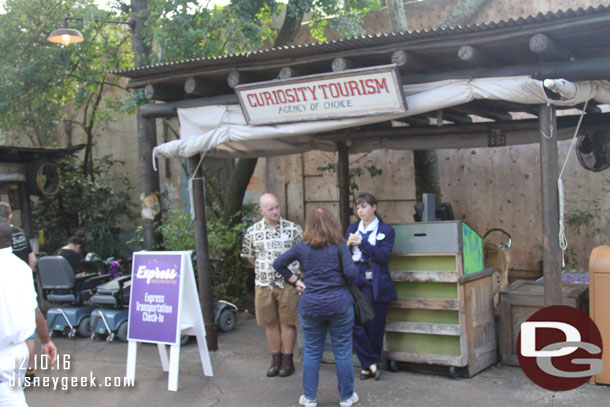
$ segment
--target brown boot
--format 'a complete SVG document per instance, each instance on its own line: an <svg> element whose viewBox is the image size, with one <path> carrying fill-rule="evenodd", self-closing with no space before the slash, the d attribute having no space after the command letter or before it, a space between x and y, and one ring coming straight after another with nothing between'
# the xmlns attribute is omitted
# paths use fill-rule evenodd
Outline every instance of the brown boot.
<svg viewBox="0 0 610 407"><path fill-rule="evenodd" d="M281 377L285 377L290 376L293 372L294 374L295 369L293 361L293 354L283 354L282 357L282 361L281 366L279 370L279 376Z"/></svg>
<svg viewBox="0 0 610 407"><path fill-rule="evenodd" d="M272 377L277 376L280 370L280 366L282 362L282 354L278 352L279 353L272 353L272 363L267 372L267 377Z"/></svg>

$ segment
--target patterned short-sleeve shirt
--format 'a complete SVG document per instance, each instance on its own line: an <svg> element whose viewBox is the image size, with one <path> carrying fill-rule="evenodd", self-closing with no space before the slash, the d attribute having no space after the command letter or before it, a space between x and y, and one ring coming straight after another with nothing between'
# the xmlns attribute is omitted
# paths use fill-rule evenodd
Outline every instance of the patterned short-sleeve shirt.
<svg viewBox="0 0 610 407"><path fill-rule="evenodd" d="M249 227L244 236L242 247L241 256L247 258L255 258L255 284L259 286L264 286L271 289L273 286L284 287L284 278L274 270L272 264L277 257L289 249L302 239L303 235L302 227L290 221L280 218L277 227L273 229L267 225L263 219ZM287 266L294 274L299 275L299 263L296 261Z"/></svg>

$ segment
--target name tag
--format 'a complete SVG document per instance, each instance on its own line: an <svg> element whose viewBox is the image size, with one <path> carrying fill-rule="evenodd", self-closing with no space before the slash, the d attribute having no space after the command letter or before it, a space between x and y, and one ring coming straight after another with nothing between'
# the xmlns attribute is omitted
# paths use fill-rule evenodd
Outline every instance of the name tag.
<svg viewBox="0 0 610 407"><path fill-rule="evenodd" d="M373 275L372 271L366 271L365 274L365 279L370 280L372 280L373 276Z"/></svg>

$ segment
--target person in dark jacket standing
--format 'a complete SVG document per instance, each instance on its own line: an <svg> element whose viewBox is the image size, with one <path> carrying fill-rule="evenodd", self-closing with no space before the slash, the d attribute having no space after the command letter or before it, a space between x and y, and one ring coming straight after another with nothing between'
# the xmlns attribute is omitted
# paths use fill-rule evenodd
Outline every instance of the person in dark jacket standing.
<svg viewBox="0 0 610 407"><path fill-rule="evenodd" d="M396 291L389 272L388 263L393 247L395 236L394 228L385 224L376 216L377 202L376 198L370 193L360 193L355 202L357 214L361 221L349 226L347 230L347 245L351 250L353 260L358 270L356 284L369 299L373 307L375 315L374 320L364 326L355 325L353 330L355 351L361 363L362 369L360 376L361 380L372 378L379 379L380 371L377 362L381 359L388 303L397 299Z"/></svg>
<svg viewBox="0 0 610 407"><path fill-rule="evenodd" d="M320 362L323 354L325 338L328 330L332 339L340 398L340 406L349 407L359 401L358 395L353 391L354 379L352 352L352 332L354 323L353 300L346 283L356 280L357 272L341 234L341 228L337 219L328 209L320 207L310 212L307 218L303 240L276 259L272 265L289 283L294 284L302 295L297 306L301 328L304 336L303 377L302 381L304 393L299 400L300 405L308 407L317 407L316 397L318 385ZM289 270L288 265L297 259L303 267L304 282ZM343 269L338 258L342 252Z"/></svg>

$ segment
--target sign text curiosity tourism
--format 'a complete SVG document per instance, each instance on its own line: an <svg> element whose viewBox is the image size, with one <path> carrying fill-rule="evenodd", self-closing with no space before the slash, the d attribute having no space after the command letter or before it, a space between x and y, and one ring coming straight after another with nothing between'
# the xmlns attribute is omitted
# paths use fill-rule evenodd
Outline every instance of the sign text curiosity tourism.
<svg viewBox="0 0 610 407"><path fill-rule="evenodd" d="M323 120L327 119L397 113L406 111L406 105L398 72L394 65L388 65L326 74L306 76L297 78L242 85L235 87L248 124L268 124L300 121Z"/></svg>

